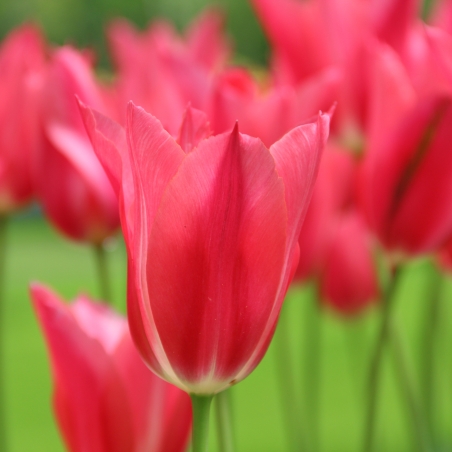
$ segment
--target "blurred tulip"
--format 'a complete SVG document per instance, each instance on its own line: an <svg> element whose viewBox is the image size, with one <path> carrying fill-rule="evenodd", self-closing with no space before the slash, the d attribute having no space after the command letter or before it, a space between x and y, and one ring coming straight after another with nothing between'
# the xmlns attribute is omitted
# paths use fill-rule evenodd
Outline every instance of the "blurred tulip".
<svg viewBox="0 0 452 452"><path fill-rule="evenodd" d="M104 93L95 80L91 69L86 58L75 50L68 47L64 47L54 51L48 72L46 86L42 101L42 116L43 144L36 162L35 177L37 192L45 213L55 226L66 235L75 240L83 240L98 244L115 232L119 225L117 199L109 181L93 150L82 121L76 99L76 95L86 103L102 111L114 115L107 107L104 101Z"/></svg>
<svg viewBox="0 0 452 452"><path fill-rule="evenodd" d="M397 48L403 45L406 33L417 16L419 5L419 0L391 0L383 2L378 0L363 1L359 0L310 0L302 2L295 0L251 0L254 7L268 35L274 51L276 60L287 71L292 83L302 80L331 65L343 64L351 59L366 42L369 37L373 36Z"/></svg>
<svg viewBox="0 0 452 452"><path fill-rule="evenodd" d="M246 377L261 360L271 340L283 299L298 261L298 236L313 186L322 149L328 134L329 114L322 114L316 119L291 131L267 150L260 140L239 133L237 124L233 131L196 142L187 153L163 128L158 119L130 104L126 129L128 149L124 147L125 140L118 127L97 113L83 107L86 124L99 157L122 194L121 203L122 222L129 255L128 296L129 322L134 339L143 357L155 372L190 393L201 395L216 394ZM193 113L189 108L182 128L185 137L198 137L199 122L193 121ZM117 154L112 145L113 136L122 137L116 141Z"/></svg>
<svg viewBox="0 0 452 452"><path fill-rule="evenodd" d="M334 132L340 134L342 140L347 146L361 150L361 136L366 125L368 65L366 48L370 40L378 39L389 44L398 51L404 51L408 32L417 15L419 4L419 0L365 0L251 0L272 46L275 76L281 83L295 85L329 68L334 67L342 72L342 79L336 99L338 106L332 127Z"/></svg>
<svg viewBox="0 0 452 452"><path fill-rule="evenodd" d="M126 104L131 100L140 105L157 117L168 131L174 135L177 131L181 117L188 103L198 109L205 110L208 100L213 74L223 67L229 54L229 45L223 34L223 16L215 11L208 11L198 18L188 30L184 39L178 37L171 25L165 22L154 23L141 35L125 20L114 21L109 28L108 36L112 54L119 75L117 84L121 111L125 111Z"/></svg>
<svg viewBox="0 0 452 452"><path fill-rule="evenodd" d="M21 207L31 200L33 194L32 181L32 161L38 145L39 136L38 129L38 101L44 78L44 43L38 30L31 26L27 25L13 31L4 41L0 49L0 201L0 214L7 214Z"/></svg>
<svg viewBox="0 0 452 452"><path fill-rule="evenodd" d="M318 277L325 265L326 253L337 223L337 219L351 202L351 196L355 164L352 155L341 149L328 145L324 153L319 169L319 173L314 189L312 198L299 236L300 258L294 280L305 280L311 277Z"/></svg>
<svg viewBox="0 0 452 452"><path fill-rule="evenodd" d="M338 221L325 258L325 267L322 272L320 284L322 299L336 311L344 315L354 315L358 314L368 307L370 303L376 301L379 296L377 271L374 259L370 234L364 222L356 212L350 212L343 215Z"/></svg>
<svg viewBox="0 0 452 452"><path fill-rule="evenodd" d="M310 278L319 278L321 298L335 310L346 315L357 314L378 296L376 269L373 260L370 235L363 221L355 211L354 202L354 183L356 166L353 156L342 149L328 145L323 156L313 194L299 238L300 259L294 280L304 281Z"/></svg>
<svg viewBox="0 0 452 452"><path fill-rule="evenodd" d="M431 93L428 97L419 98L409 84L409 80L395 53L388 47L380 46L374 60L371 125L367 153L363 164L360 189L365 213L370 226L388 249L412 253L424 253L436 250L452 233L452 192L452 164L449 144L452 139L452 97L439 82L438 93Z"/></svg>
<svg viewBox="0 0 452 452"><path fill-rule="evenodd" d="M132 342L126 320L104 305L97 304L82 296L69 306L65 304L53 293L41 285L32 285L31 294L36 312L48 345L54 380L54 409L61 432L68 449L73 452L183 452L187 444L191 420L191 407L189 397L177 388L163 381L146 368Z"/></svg>
<svg viewBox="0 0 452 452"><path fill-rule="evenodd" d="M328 69L294 87L288 86L277 86L261 87L247 70L240 68L234 68L225 71L215 78L208 111L212 127L215 134L222 133L232 128L235 121L239 121L241 130L248 135L260 138L268 148L290 130L306 121L306 118L313 116L320 110L327 110L335 101L337 97L337 89L341 75L336 69Z"/></svg>

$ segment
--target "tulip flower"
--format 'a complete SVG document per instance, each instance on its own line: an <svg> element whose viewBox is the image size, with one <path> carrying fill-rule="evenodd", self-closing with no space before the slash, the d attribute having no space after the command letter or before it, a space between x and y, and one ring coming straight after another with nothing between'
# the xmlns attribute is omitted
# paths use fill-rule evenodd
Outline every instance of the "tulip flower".
<svg viewBox="0 0 452 452"><path fill-rule="evenodd" d="M205 110L209 97L213 74L223 67L229 55L229 45L223 34L223 16L215 11L208 11L198 18L187 31L186 35L182 38L177 35L171 25L165 22L155 22L145 32L140 34L127 22L123 20L114 22L109 26L108 37L113 58L119 75L117 85L121 112L125 111L127 102L132 100L160 119L165 128L172 134L177 133L181 117L188 103L198 109Z"/></svg>
<svg viewBox="0 0 452 452"><path fill-rule="evenodd" d="M119 226L117 199L109 181L93 150L82 121L75 96L78 95L82 100L104 112L108 109L104 100L104 92L96 83L87 60L83 55L67 46L54 52L48 72L46 85L42 102L42 122L43 144L36 162L35 173L37 192L46 215L61 232L73 239L99 244L107 237L111 236Z"/></svg>
<svg viewBox="0 0 452 452"><path fill-rule="evenodd" d="M59 427L67 448L72 452L183 452L187 443L191 420L190 401L186 394L157 377L146 368L132 342L126 320L106 306L91 301L82 295L70 305L63 303L58 296L43 286L32 285L31 294L38 318L48 346L54 380L54 408Z"/></svg>
<svg viewBox="0 0 452 452"><path fill-rule="evenodd" d="M372 243L370 234L362 218L355 212L343 214L335 228L335 232L329 245L325 261L325 267L321 275L320 289L322 297L328 305L341 314L349 316L358 314L368 307L371 302L377 300L379 294L377 272L372 250Z"/></svg>
<svg viewBox="0 0 452 452"><path fill-rule="evenodd" d="M352 183L355 165L351 153L328 144L320 165L318 177L315 185L313 194L299 238L300 258L294 279L299 281L314 277L318 277L325 265L326 253L337 223L337 219L351 202Z"/></svg>
<svg viewBox="0 0 452 452"><path fill-rule="evenodd" d="M239 121L241 130L248 135L259 137L266 146L270 146L293 128L304 122L306 118L315 114L320 110L329 108L336 100L338 85L341 79L341 74L333 68L325 70L295 87L272 84L268 87L259 85L249 72L241 68L234 68L221 72L214 81L208 110L212 128L215 134L222 133L229 130L235 119Z"/></svg>
<svg viewBox="0 0 452 452"><path fill-rule="evenodd" d="M295 85L333 66L343 74L337 98L338 106L333 127L347 146L361 149L362 135L366 125L368 64L366 48L370 40L377 39L387 43L400 52L404 52L408 33L419 9L419 0L362 1L358 0L251 0L252 5L255 9L272 46L273 54L273 70L279 83Z"/></svg>
<svg viewBox="0 0 452 452"><path fill-rule="evenodd" d="M0 199L0 214L7 214L21 207L31 200L33 194L32 173L32 161L39 141L38 124L38 101L44 78L44 46L42 38L38 30L27 25L13 31L4 41L0 49Z"/></svg>
<svg viewBox="0 0 452 452"><path fill-rule="evenodd" d="M207 395L218 393L246 377L262 359L272 337L282 302L298 260L298 236L313 186L322 149L328 134L329 114L321 114L313 121L292 130L268 149L259 140L239 133L237 124L231 132L204 139L196 133L200 125L189 108L181 128L193 145L187 153L164 129L158 120L130 103L125 133L116 125L92 110L82 107L86 125L100 159L119 189L122 221L129 256L128 293L128 314L132 335L144 359L157 374L192 394Z"/></svg>
<svg viewBox="0 0 452 452"><path fill-rule="evenodd" d="M389 47L381 46L375 55L371 125L367 151L362 170L361 189L364 210L369 224L387 249L413 254L431 252L438 248L452 233L452 197L448 195L452 190L452 168L449 157L449 143L452 138L450 124L452 120L452 97L450 92L445 91L442 82L438 84L437 93L430 92L429 96L419 97L410 85L409 78L395 53ZM390 99L391 109L387 113L387 106Z"/></svg>

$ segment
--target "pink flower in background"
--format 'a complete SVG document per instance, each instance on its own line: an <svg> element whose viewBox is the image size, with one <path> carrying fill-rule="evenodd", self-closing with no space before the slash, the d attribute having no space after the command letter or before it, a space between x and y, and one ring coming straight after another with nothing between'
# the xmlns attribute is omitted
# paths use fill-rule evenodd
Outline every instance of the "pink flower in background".
<svg viewBox="0 0 452 452"><path fill-rule="evenodd" d="M370 233L355 208L354 187L356 168L354 156L342 149L327 144L322 160L313 194L299 238L300 258L294 281L305 281L310 278L318 278L320 288L321 300L338 312L345 315L354 315L359 313L378 297L378 284Z"/></svg>
<svg viewBox="0 0 452 452"><path fill-rule="evenodd" d="M356 212L352 211L344 214L338 219L334 229L325 258L325 265L320 278L320 289L322 300L338 312L346 316L357 315L378 299L379 293L376 263L373 253L372 238L363 220Z"/></svg>
<svg viewBox="0 0 452 452"><path fill-rule="evenodd" d="M355 166L352 154L328 144L326 148L320 165L318 177L315 185L311 202L308 209L304 223L299 236L300 258L294 280L305 280L312 277L317 277L324 268L326 253L339 216L352 201L352 188Z"/></svg>
<svg viewBox="0 0 452 452"><path fill-rule="evenodd" d="M203 139L196 131L203 130L201 116L188 111L181 129L185 138L182 148L163 128L160 122L140 108L129 105L125 139L119 126L96 112L82 108L86 124L97 152L120 194L121 218L129 256L128 295L128 316L133 337L143 357L155 372L188 392L198 394L214 394L245 378L261 360L271 340L283 299L298 261L298 236L311 194L322 150L328 134L329 115L321 114L315 120L292 130L268 149L259 140L239 133L237 124L232 132Z"/></svg>
<svg viewBox="0 0 452 452"><path fill-rule="evenodd" d="M82 296L70 305L63 303L58 296L43 286L32 285L31 294L38 318L48 346L54 382L54 408L59 427L67 447L72 452L183 452L187 444L191 421L191 404L187 395L154 375L143 363L131 340L126 320L105 305L97 304Z"/></svg>
<svg viewBox="0 0 452 452"><path fill-rule="evenodd" d="M362 204L370 227L388 249L416 254L434 251L452 234L452 166L450 158L452 134L452 98L449 86L444 84L444 78L438 81L435 92L435 78L438 74L437 68L430 64L431 74L428 88L421 97L410 82L408 74L393 50L385 45L376 46L372 81L370 121L367 153L363 162L360 186ZM440 58L441 54L437 52L436 57Z"/></svg>
<svg viewBox="0 0 452 452"><path fill-rule="evenodd" d="M124 121L127 102L131 100L156 116L170 133L176 135L181 117L189 102L194 108L205 110L209 97L213 75L223 68L230 53L229 44L223 33L223 17L219 12L207 11L192 24L183 38L178 37L171 24L164 22L156 22L140 35L128 22L121 20L112 23L109 28L108 36L111 50L118 73L117 85L119 98L119 107L124 113Z"/></svg>
<svg viewBox="0 0 452 452"><path fill-rule="evenodd" d="M26 25L15 30L5 39L0 49L0 214L6 214L19 208L31 200L34 194L32 180L32 160L37 148L39 139L38 124L38 102L44 79L45 58L44 51L44 45L40 32L32 26Z"/></svg>
<svg viewBox="0 0 452 452"><path fill-rule="evenodd" d="M405 52L406 40L411 27L415 22L419 8L419 0L364 0L250 0L254 7L272 46L274 75L279 83L295 85L327 68L334 67L342 72L342 80L336 99L338 105L333 126L334 132L339 134L348 147L361 147L360 138L366 127L368 65L367 46L370 41L377 39L387 43L400 52Z"/></svg>
<svg viewBox="0 0 452 452"><path fill-rule="evenodd" d="M35 180L37 193L46 215L59 230L74 240L81 240L99 243L115 232L119 225L117 199L109 181L93 150L80 115L76 95L86 103L115 117L115 113L108 109L104 99L105 93L95 80L92 70L84 56L72 48L64 47L54 51L48 70L46 85L42 101L41 114L43 142L35 166Z"/></svg>
<svg viewBox="0 0 452 452"><path fill-rule="evenodd" d="M261 139L264 144L269 147L291 129L301 124L320 110L326 111L335 101L337 97L337 90L342 76L336 69L328 69L296 86L298 87L259 84L250 72L243 68L233 68L224 71L215 78L209 105L207 111L215 134L222 133L232 128L234 123L238 120L242 132Z"/></svg>

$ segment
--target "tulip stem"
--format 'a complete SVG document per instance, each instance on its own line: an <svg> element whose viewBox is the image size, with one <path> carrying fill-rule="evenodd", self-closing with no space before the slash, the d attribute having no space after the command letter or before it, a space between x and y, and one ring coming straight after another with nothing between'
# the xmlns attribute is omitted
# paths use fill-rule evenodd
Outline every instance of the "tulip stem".
<svg viewBox="0 0 452 452"><path fill-rule="evenodd" d="M213 396L203 396L192 394L190 394L192 403L193 417L192 440L192 452L206 452L208 449L208 438L209 428L210 408Z"/></svg>
<svg viewBox="0 0 452 452"><path fill-rule="evenodd" d="M433 428L434 424L433 419L434 412L433 399L435 383L435 377L434 373L435 365L435 343L437 336L441 307L441 297L443 286L445 280L439 272L435 271L435 276L431 293L433 294L428 303L428 310L426 318L423 353L422 374L422 382L423 404L424 410L430 433L433 437Z"/></svg>
<svg viewBox="0 0 452 452"><path fill-rule="evenodd" d="M426 422L419 404L415 396L415 382L413 381L412 374L409 367L407 359L406 352L402 339L394 324L389 324L389 333L392 347L394 354L396 369L400 384L412 416L414 434L416 438L416 443L420 451L425 452L431 452L431 448L429 435Z"/></svg>
<svg viewBox="0 0 452 452"><path fill-rule="evenodd" d="M107 261L107 254L103 243L98 243L94 245L94 249L96 260L96 266L97 266L99 282L101 299L108 304L112 304L109 275Z"/></svg>
<svg viewBox="0 0 452 452"><path fill-rule="evenodd" d="M282 409L284 417L284 424L291 451L296 452L307 450L304 435L306 423L303 413L298 404L296 395L298 390L294 374L294 369L293 360L291 354L292 339L290 333L289 316L287 310L288 306L286 301L281 311L274 340L275 353L277 360L276 367L282 405Z"/></svg>
<svg viewBox="0 0 452 452"><path fill-rule="evenodd" d="M305 387L304 395L309 412L309 429L311 433L310 439L312 450L316 452L320 451L320 402L322 373L321 369L322 355L322 318L323 314L317 281L313 281L310 285L309 310L309 314L304 325L306 332L304 339L306 341L304 363L304 372L306 372Z"/></svg>
<svg viewBox="0 0 452 452"><path fill-rule="evenodd" d="M4 324L5 326L4 317L5 310L4 307L5 281L5 267L6 245L6 239L7 219L6 215L0 215L0 451L7 451L8 441L7 442L6 419L5 394L5 349L4 345L5 339Z"/></svg>
<svg viewBox="0 0 452 452"><path fill-rule="evenodd" d="M382 315L379 332L371 360L368 384L368 392L367 407L364 442L363 452L371 452L373 447L375 430L378 394L380 383L380 375L383 351L388 339L390 332L390 328L391 316L394 303L394 294L400 278L400 267L395 267L392 278L388 283L387 287L383 289L383 297L381 305Z"/></svg>
<svg viewBox="0 0 452 452"><path fill-rule="evenodd" d="M231 388L220 393L215 396L215 404L218 435L219 447L220 452L234 452L235 449L234 444L234 440L232 416L231 399Z"/></svg>

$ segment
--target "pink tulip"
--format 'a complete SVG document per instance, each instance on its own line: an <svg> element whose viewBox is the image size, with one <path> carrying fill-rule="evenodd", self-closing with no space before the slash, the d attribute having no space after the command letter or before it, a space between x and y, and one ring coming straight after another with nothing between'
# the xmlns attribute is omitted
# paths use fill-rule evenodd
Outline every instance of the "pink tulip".
<svg viewBox="0 0 452 452"><path fill-rule="evenodd" d="M419 8L419 0L364 0L251 0L272 46L275 76L280 83L295 85L333 66L342 73L342 81L335 99L338 103L338 107L333 125L334 132L340 134L341 139L347 146L361 148L361 137L366 124L368 67L369 63L366 50L368 43L374 39L382 40L401 53L405 50L407 36Z"/></svg>
<svg viewBox="0 0 452 452"><path fill-rule="evenodd" d="M104 112L109 111L104 101L104 93L94 79L92 71L83 55L67 46L54 52L48 72L46 87L42 102L42 119L43 143L36 165L36 188L45 213L55 226L62 232L74 240L81 240L99 243L115 232L119 225L117 199L107 177L94 152L81 118L77 102L76 95L86 103Z"/></svg>
<svg viewBox="0 0 452 452"><path fill-rule="evenodd" d="M241 130L248 135L260 138L265 145L269 147L286 133L320 110L329 108L336 99L338 86L341 76L336 69L328 69L294 87L288 86L260 86L247 70L240 68L234 68L222 72L214 81L208 112L214 134L222 133L232 128L235 121L239 121Z"/></svg>
<svg viewBox="0 0 452 452"><path fill-rule="evenodd" d="M157 377L146 368L133 345L125 319L104 305L97 304L82 296L69 306L63 303L59 297L43 286L32 285L31 294L38 318L48 345L54 380L54 408L60 430L68 449L73 452L183 452L187 443L191 420L191 408L190 401L186 394Z"/></svg>
<svg viewBox="0 0 452 452"><path fill-rule="evenodd" d="M0 214L6 214L19 208L31 200L34 193L32 185L32 160L39 142L38 123L38 100L44 77L44 46L40 32L31 26L27 25L13 31L4 41L0 49Z"/></svg>
<svg viewBox="0 0 452 452"><path fill-rule="evenodd" d="M452 234L452 178L452 166L450 158L450 143L452 139L452 99L450 87L446 91L443 82L437 84L436 94L431 87L427 90L428 96L418 96L396 54L389 47L381 46L375 51L371 106L371 121L367 153L363 163L361 185L361 196L368 223L388 249L416 254L434 251ZM430 86L434 85L436 68L433 72Z"/></svg>
<svg viewBox="0 0 452 452"><path fill-rule="evenodd" d="M127 103L131 100L140 105L157 117L171 134L177 134L180 119L188 103L198 109L205 110L208 102L213 75L223 67L229 54L229 46L223 35L223 16L213 11L208 11L197 20L189 29L184 38L178 37L171 25L165 22L154 23L143 33L138 33L130 24L123 20L114 22L110 26L108 35L111 49L118 73L118 86L120 109L125 112Z"/></svg>
<svg viewBox="0 0 452 452"><path fill-rule="evenodd" d="M129 324L136 344L149 366L158 374L188 392L200 395L217 393L245 378L261 360L271 340L283 299L298 261L298 236L311 194L322 149L328 134L329 115L321 114L313 121L292 130L268 149L259 140L239 133L237 123L232 132L203 139L196 131L203 130L200 117L188 109L182 128L185 143L192 141L193 146L182 148L164 129L157 119L131 104L129 108L125 135L115 124L93 111L82 108L86 124L98 154L119 191L123 229L129 254L128 295Z"/></svg>
<svg viewBox="0 0 452 452"><path fill-rule="evenodd" d="M377 301L379 293L376 266L373 255L371 237L363 221L356 212L351 212L342 215L338 220L325 257L325 266L321 274L321 298L336 311L347 316L359 314L373 302Z"/></svg>
<svg viewBox="0 0 452 452"><path fill-rule="evenodd" d="M318 177L315 185L312 198L299 236L300 258L294 280L305 280L312 277L318 277L324 268L326 255L338 218L351 202L353 181L355 165L351 154L341 149L328 145L325 151L320 165Z"/></svg>
<svg viewBox="0 0 452 452"><path fill-rule="evenodd" d="M369 37L373 36L397 48L403 47L405 36L417 15L419 7L419 0L391 0L387 1L373 0L309 0L302 2L295 0L251 0L271 42L277 63L285 70L292 83L303 79L330 65L343 64L352 59Z"/></svg>

